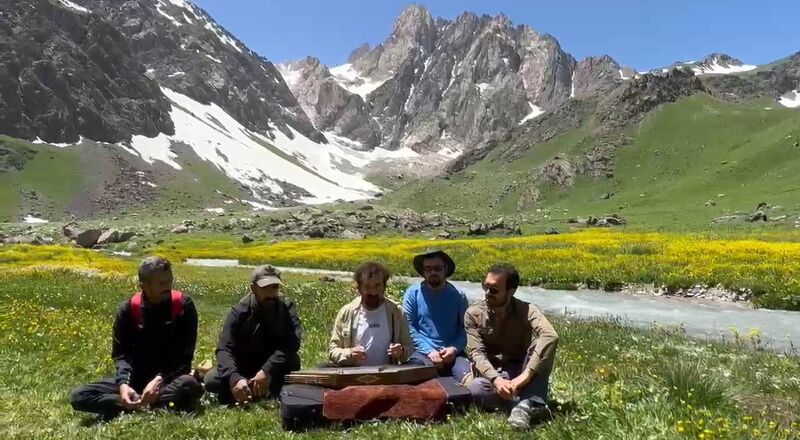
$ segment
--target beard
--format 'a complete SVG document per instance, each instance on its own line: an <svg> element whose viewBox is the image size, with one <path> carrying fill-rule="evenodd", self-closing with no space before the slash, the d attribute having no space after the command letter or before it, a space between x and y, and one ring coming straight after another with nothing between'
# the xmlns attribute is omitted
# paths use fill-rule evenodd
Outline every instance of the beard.
<svg viewBox="0 0 800 440"><path fill-rule="evenodd" d="M431 287L435 289L437 289L443 286L444 284L444 279L438 276L433 275L435 276L431 276L426 279L426 283Z"/></svg>
<svg viewBox="0 0 800 440"><path fill-rule="evenodd" d="M496 295L485 295L485 301L487 305L491 308L498 308L503 306L506 304L508 297L502 298Z"/></svg>
<svg viewBox="0 0 800 440"><path fill-rule="evenodd" d="M362 298L362 303L368 310L373 310L377 308L382 304L383 300L380 296L376 295L364 295Z"/></svg>

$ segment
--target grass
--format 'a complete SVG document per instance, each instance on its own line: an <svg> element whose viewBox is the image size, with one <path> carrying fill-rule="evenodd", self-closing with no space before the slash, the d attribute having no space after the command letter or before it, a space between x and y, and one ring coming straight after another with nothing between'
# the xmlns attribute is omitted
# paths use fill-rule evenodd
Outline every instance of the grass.
<svg viewBox="0 0 800 440"><path fill-rule="evenodd" d="M349 270L365 258L375 258L387 262L398 274L415 275L410 263L412 256L431 246L440 246L453 256L458 264L454 279L480 281L489 264L501 261L512 262L524 275L525 284L561 286L580 283L612 289L627 283L653 283L674 290L701 284L751 292L753 303L760 307L794 310L800 310L800 244L787 239L784 233L763 233L749 237L720 237L710 234L640 233L592 229L568 234L482 239L463 239L432 242L426 239L408 238L373 238L362 240L327 240L287 241L270 244L255 243L244 245L234 237L209 239L200 235L175 238L147 251L162 254L179 261L189 258L220 258L237 259L244 264L258 264L266 262L282 265L344 270ZM798 238L798 233L788 237Z"/></svg>
<svg viewBox="0 0 800 440"><path fill-rule="evenodd" d="M78 150L72 149L63 149L46 145L31 144L4 136L0 136L0 143L7 148L32 150L36 153L23 164L22 170L0 171L0 220L7 219L14 221L20 215L23 202L21 191L29 193L32 189L38 193L43 205L49 206L52 211L61 212L79 191L83 181Z"/></svg>
<svg viewBox="0 0 800 440"><path fill-rule="evenodd" d="M480 281L489 265L502 261L513 263L523 275L523 284L570 290L582 284L594 288L616 291L626 284L655 284L673 292L698 285L719 286L749 294L755 307L800 311L800 233L766 232L751 235L652 233L618 232L605 229L590 229L567 234L437 241L419 238L385 237L356 240L319 240L241 243L240 237L223 234L190 234L182 236L166 235L162 243L149 245L155 240L143 242L137 256L154 253L166 256L175 261L184 261L188 258L210 258L235 259L244 264L272 263L277 265L340 270L350 270L366 258L384 260L396 274L416 275L410 261L413 256L432 246L442 247L458 262L454 279ZM0 247L0 264L23 269L31 266L64 267L120 272L124 266L121 261L90 251L58 246L35 246L17 245Z"/></svg>
<svg viewBox="0 0 800 440"><path fill-rule="evenodd" d="M690 340L678 332L660 329L633 330L614 320L584 322L553 316L552 320L561 338L550 394L560 405L557 420L537 427L534 436L543 439L621 438L626 439L753 438L788 439L800 436L800 363L798 359L755 350L750 342L728 345ZM107 424L95 424L93 417L73 413L66 400L71 387L111 374L112 364L109 355L111 324L116 305L134 290L133 265L93 275L71 269L34 269L17 267L0 271L0 357L5 361L0 371L0 434L5 439L92 439L247 438L298 438L280 430L277 405L273 402L248 409L226 409L206 402L198 415L175 415L162 412L125 416ZM220 326L230 305L246 293L246 271L241 269L211 269L176 266L176 286L194 296L200 316L196 362L211 358ZM307 333L300 353L304 366L313 365L323 359L330 326L337 309L355 294L349 283L324 283L308 277L288 276L285 294L296 301ZM439 439L519 438L507 428L503 415L472 411L441 424L425 425L397 422L367 423L348 430L347 437L377 439L404 438ZM341 435L337 431L323 430L299 436L314 439ZM396 298L403 286L392 285L389 293Z"/></svg>
<svg viewBox="0 0 800 440"><path fill-rule="evenodd" d="M768 111L762 102L735 104L716 100L706 95L695 95L650 113L641 124L629 132L633 142L618 149L613 178L578 178L573 187L565 189L539 183L542 201L518 209L517 202L534 186L533 179L541 165L556 155L578 157L598 142L586 128L569 132L543 144L529 146L522 158L511 162L501 159L497 149L483 160L450 177L409 183L386 196L386 203L425 211L436 210L474 216L528 213L529 221L542 230L547 226L561 226L568 218L619 212L635 227L644 230L709 230L712 219L738 211L753 212L759 202L783 206L784 210L775 213L797 217L800 210L797 200L800 189L800 176L795 171L800 165L800 149L793 145L800 140L800 112L774 105ZM508 144L523 148L525 139L512 139ZM606 193L614 193L610 200L597 197ZM711 199L715 205L704 205Z"/></svg>

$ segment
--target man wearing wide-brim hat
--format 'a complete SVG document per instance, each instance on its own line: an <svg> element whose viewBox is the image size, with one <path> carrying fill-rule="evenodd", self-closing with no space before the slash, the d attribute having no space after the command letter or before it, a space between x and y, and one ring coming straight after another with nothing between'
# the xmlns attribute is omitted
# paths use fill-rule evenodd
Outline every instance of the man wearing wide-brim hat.
<svg viewBox="0 0 800 440"><path fill-rule="evenodd" d="M466 342L466 335L464 327L464 315L468 306L467 296L447 280L455 271L456 265L452 258L441 249L428 249L413 258L413 265L417 273L423 277L423 281L413 284L406 290L403 300L403 313L408 322L415 351L411 358L411 362L440 367L440 375L453 375L458 382L470 371L470 364L464 353Z"/></svg>
<svg viewBox="0 0 800 440"><path fill-rule="evenodd" d="M278 396L282 387L285 375L300 368L299 350L303 332L294 302L281 294L282 281L280 271L271 266L259 266L250 275L251 293L231 308L220 335L216 351L217 366L205 376L206 390L218 396L220 402L226 404L243 403L271 396Z"/></svg>

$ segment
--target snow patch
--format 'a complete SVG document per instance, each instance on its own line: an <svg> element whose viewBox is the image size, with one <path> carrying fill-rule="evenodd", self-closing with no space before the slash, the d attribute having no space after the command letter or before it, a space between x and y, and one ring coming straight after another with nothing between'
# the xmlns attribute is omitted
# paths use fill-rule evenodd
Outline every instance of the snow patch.
<svg viewBox="0 0 800 440"><path fill-rule="evenodd" d="M274 210L275 208L269 206L255 201L247 200L243 200L243 202L248 204L252 206L254 211L255 210Z"/></svg>
<svg viewBox="0 0 800 440"><path fill-rule="evenodd" d="M372 161L375 154L358 152L335 142L326 145L315 143L290 127L292 138L277 129L268 137L248 130L216 104L201 104L186 96L166 88L162 88L163 93L174 103L170 114L175 126L175 136L161 134L154 138L135 136L128 148L151 164L157 160L180 170L176 155L170 149L173 142L180 142L192 148L197 156L207 161L231 178L250 188L257 198L264 198L261 192L280 194L284 192L279 183L285 182L304 189L312 195L300 201L304 203L326 203L337 199L352 200L367 198L380 189L366 181L362 174L343 171L338 165L349 164L348 168L361 167Z"/></svg>
<svg viewBox="0 0 800 440"><path fill-rule="evenodd" d="M177 71L179 72L175 72L167 76L170 78L174 77L181 76L185 75L185 72L181 71Z"/></svg>
<svg viewBox="0 0 800 440"><path fill-rule="evenodd" d="M166 4L161 0L159 0L159 2L157 6L156 5L157 12L166 18L175 25L179 27L183 25L183 23L182 23L172 16L165 12L162 8Z"/></svg>
<svg viewBox="0 0 800 440"><path fill-rule="evenodd" d="M571 78L571 87L570 98L575 98L575 71L573 71ZM620 73L621 75L621 70Z"/></svg>
<svg viewBox="0 0 800 440"><path fill-rule="evenodd" d="M222 61L208 54L204 55L209 59L219 64L222 64Z"/></svg>
<svg viewBox="0 0 800 440"><path fill-rule="evenodd" d="M280 74L291 90L302 78L302 69L293 69L287 64L280 64L276 66ZM267 76L266 70L262 67L262 68Z"/></svg>
<svg viewBox="0 0 800 440"><path fill-rule="evenodd" d="M757 66L744 64L738 66L729 64L725 65L720 65L718 59L714 58L710 64L691 67L696 76L708 74L727 74L745 72L758 68Z"/></svg>
<svg viewBox="0 0 800 440"><path fill-rule="evenodd" d="M386 80L375 80L361 76L353 67L350 63L334 67L329 70L338 84L345 89L366 99L367 95L382 85Z"/></svg>
<svg viewBox="0 0 800 440"><path fill-rule="evenodd" d="M415 86L416 85L412 84L408 95L406 100L404 104L404 109L406 112L409 111L409 104L411 100L415 90Z"/></svg>
<svg viewBox="0 0 800 440"><path fill-rule="evenodd" d="M205 211L216 214L221 214L225 213L225 209L223 208L205 208Z"/></svg>
<svg viewBox="0 0 800 440"><path fill-rule="evenodd" d="M475 86L479 89L480 94L483 95L487 89L491 87L492 86L488 83L480 83Z"/></svg>
<svg viewBox="0 0 800 440"><path fill-rule="evenodd" d="M49 221L47 220L28 215L23 220L24 223L33 224L40 224L49 223Z"/></svg>
<svg viewBox="0 0 800 440"><path fill-rule="evenodd" d="M461 62L454 64L450 74L450 78L449 82L447 86L442 93L443 97L451 87L455 81L456 77L456 71L459 66L460 68Z"/></svg>
<svg viewBox="0 0 800 440"><path fill-rule="evenodd" d="M91 13L91 11L90 10L75 3L69 0L59 0L61 4L65 6L78 12L87 13Z"/></svg>
<svg viewBox="0 0 800 440"><path fill-rule="evenodd" d="M208 21L204 27L214 33L220 41L231 46L239 52L244 53L234 39L215 25Z"/></svg>
<svg viewBox="0 0 800 440"><path fill-rule="evenodd" d="M35 144L39 144L48 145L60 148L65 148L70 147L81 144L85 141L83 136L79 136L78 142L74 143L52 143L46 142L42 140L38 137L30 143Z"/></svg>
<svg viewBox="0 0 800 440"><path fill-rule="evenodd" d="M792 91L785 94L780 98L779 103L784 106L790 108L796 108L800 107L800 89Z"/></svg>
<svg viewBox="0 0 800 440"><path fill-rule="evenodd" d="M624 80L628 80L632 79L634 75L626 75L624 69L619 69L619 72L618 70L621 79Z"/></svg>
<svg viewBox="0 0 800 440"><path fill-rule="evenodd" d="M529 105L531 109L531 112L522 119L519 123L519 125L521 125L530 120L544 113L544 110L543 110L537 106L530 102L529 101Z"/></svg>

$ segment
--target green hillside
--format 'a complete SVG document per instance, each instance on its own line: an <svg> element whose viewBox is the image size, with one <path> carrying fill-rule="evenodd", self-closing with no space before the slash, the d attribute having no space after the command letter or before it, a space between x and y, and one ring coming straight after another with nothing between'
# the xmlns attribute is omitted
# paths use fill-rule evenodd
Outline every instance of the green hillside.
<svg viewBox="0 0 800 440"><path fill-rule="evenodd" d="M526 212L540 223L562 223L568 218L617 212L627 218L633 227L681 229L708 226L712 219L739 211L752 212L759 202L782 206L785 214L797 214L800 210L800 143L800 112L759 102L744 105L720 101L706 95L696 95L650 113L641 124L627 132L633 142L618 148L613 178L578 177L571 188L558 188L548 183L532 183L543 163L556 155L571 156L587 150L596 142L587 127L560 136L545 144L529 146L523 158L510 162L500 159L501 145L481 161L450 177L409 183L387 196L386 203L419 209L462 213L466 216L488 217ZM536 185L542 196L540 202L519 208L518 201ZM602 194L613 193L612 197L603 200ZM520 144L519 140L513 139L507 144Z"/></svg>

